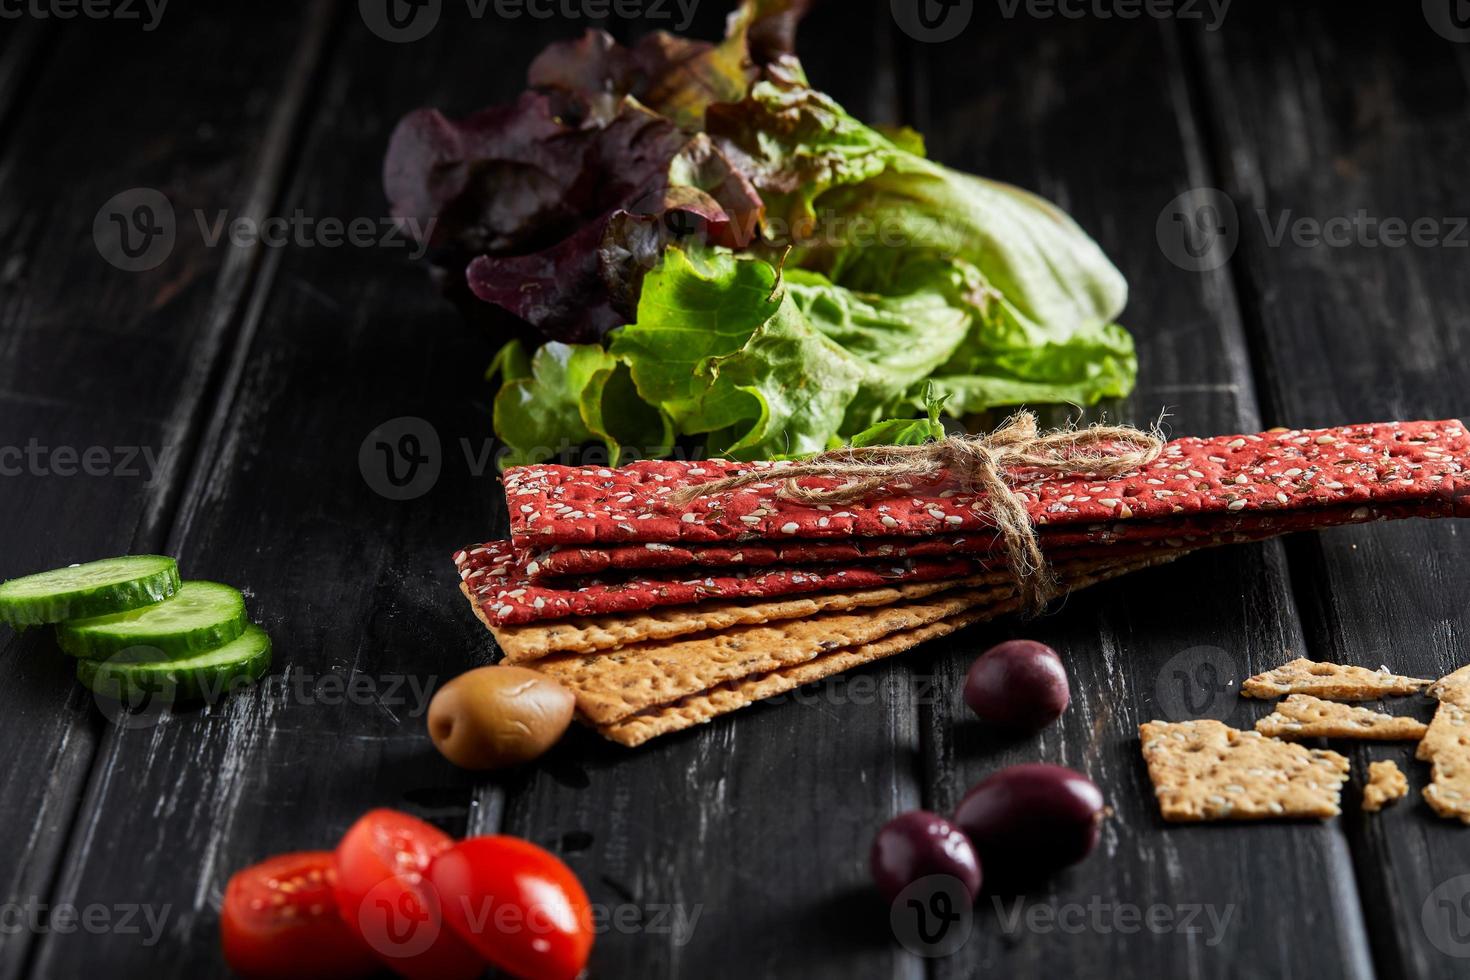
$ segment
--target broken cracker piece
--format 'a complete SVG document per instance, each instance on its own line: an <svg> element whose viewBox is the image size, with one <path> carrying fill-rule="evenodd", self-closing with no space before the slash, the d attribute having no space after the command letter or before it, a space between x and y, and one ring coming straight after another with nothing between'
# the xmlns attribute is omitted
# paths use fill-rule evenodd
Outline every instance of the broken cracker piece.
<svg viewBox="0 0 1470 980"><path fill-rule="evenodd" d="M1418 759L1431 761L1431 783L1423 791L1423 797L1433 810L1442 817L1458 819L1470 825L1470 708L1443 699L1416 753Z"/></svg>
<svg viewBox="0 0 1470 980"><path fill-rule="evenodd" d="M1173 822L1267 819L1282 817L1328 818L1339 814L1341 786L1348 779L1349 760L1335 752L1308 748L1208 720L1178 722L1151 721L1140 726L1141 747L1164 819Z"/></svg>
<svg viewBox="0 0 1470 980"><path fill-rule="evenodd" d="M1393 760L1383 760L1370 763L1369 770L1369 779L1363 790L1362 809L1369 812L1378 812L1386 805L1406 796L1409 789L1408 780Z"/></svg>
<svg viewBox="0 0 1470 980"><path fill-rule="evenodd" d="M1254 729L1264 735L1292 740L1313 737L1416 741L1424 737L1427 726L1415 718L1385 714L1365 708L1342 704L1303 694L1293 694L1278 704L1272 714L1257 721Z"/></svg>
<svg viewBox="0 0 1470 980"><path fill-rule="evenodd" d="M1244 696L1260 698L1275 698L1293 694L1306 694L1329 700L1348 701L1375 700L1386 695L1414 694L1431 684L1429 680L1394 675L1385 669L1376 670L1355 666L1312 661L1305 658L1298 658L1274 669L1252 677L1243 682L1241 690Z"/></svg>
<svg viewBox="0 0 1470 980"><path fill-rule="evenodd" d="M1470 707L1470 665L1466 665L1437 680L1428 688L1426 693L1441 701L1450 701L1464 707Z"/></svg>

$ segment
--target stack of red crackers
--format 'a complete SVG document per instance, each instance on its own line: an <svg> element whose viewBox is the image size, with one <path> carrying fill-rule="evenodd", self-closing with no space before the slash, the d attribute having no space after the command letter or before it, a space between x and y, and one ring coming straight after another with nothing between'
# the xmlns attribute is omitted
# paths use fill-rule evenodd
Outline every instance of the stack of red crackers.
<svg viewBox="0 0 1470 980"><path fill-rule="evenodd" d="M900 481L858 503L811 505L781 497L784 463L641 462L621 468L528 466L504 474L512 538L468 547L454 555L464 591L511 661L532 664L574 691L581 718L615 741L633 745L1021 607L1020 596L988 498L942 473ZM1053 475L1017 470L1007 474L1062 590L1078 588L1207 547L1258 540L1294 531L1396 518L1470 516L1470 438L1461 422L1453 421L1376 424L1170 441L1155 461L1121 476ZM678 504L678 492L753 470L770 478ZM833 489L842 479L803 476L803 489Z"/></svg>

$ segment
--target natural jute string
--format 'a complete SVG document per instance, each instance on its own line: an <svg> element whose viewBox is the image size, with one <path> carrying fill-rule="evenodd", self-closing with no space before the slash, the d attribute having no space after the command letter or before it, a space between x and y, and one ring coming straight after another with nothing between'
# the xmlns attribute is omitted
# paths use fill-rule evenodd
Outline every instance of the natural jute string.
<svg viewBox="0 0 1470 980"><path fill-rule="evenodd" d="M879 446L841 449L822 453L778 470L762 469L686 487L667 498L672 505L682 508L697 498L721 493L778 476L786 477L777 496L808 505L843 504L865 499L899 481L937 477L943 473L968 491L984 497L1004 543L1010 571L1028 611L1039 611L1057 590L1022 498L1010 490L1008 471L1016 469L1055 475L1117 476L1156 460L1164 444L1159 435L1129 426L1096 426L1039 433L1035 416L1025 411L1015 414L989 434L959 435L917 446ZM840 477L847 481L832 489L808 489L795 482L801 477Z"/></svg>

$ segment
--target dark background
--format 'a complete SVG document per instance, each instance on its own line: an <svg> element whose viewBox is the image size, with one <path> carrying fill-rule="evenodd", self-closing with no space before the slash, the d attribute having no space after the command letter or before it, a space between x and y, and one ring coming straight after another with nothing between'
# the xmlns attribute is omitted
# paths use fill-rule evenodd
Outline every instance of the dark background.
<svg viewBox="0 0 1470 980"><path fill-rule="evenodd" d="M444 763L424 736L422 692L495 653L458 594L450 553L505 528L494 473L472 465L489 434L491 339L467 330L402 247L207 243L195 217L384 219L380 159L392 123L420 104L460 114L517 94L528 59L545 43L599 25L628 40L671 19L473 18L454 0L424 39L394 44L369 31L356 3L172 3L159 21L47 16L9 6L0 22L0 447L40 447L0 481L0 578L122 552L176 553L187 575L238 583L277 644L275 683L208 709L117 724L96 707L44 632L1 634L0 977L220 975L215 935L220 892L232 871L282 850L328 847L368 807L400 806L455 833L508 831L564 856L612 918L592 954L595 977L1457 976L1470 964L1470 831L1432 816L1417 795L1428 774L1405 747L1348 747L1359 780L1369 758L1397 758L1415 789L1383 815L1362 814L1353 788L1338 821L1170 828L1158 818L1134 734L1141 720L1211 715L1244 726L1265 709L1219 686L1298 654L1434 677L1467 660L1470 540L1448 521L1346 529L1202 555L1076 596L1041 622L974 629L907 656L629 752L578 731L536 767L475 779ZM1467 414L1470 39L1445 4L1235 3L1218 25L1204 5L1125 20L1126 0L1070 16L976 0L956 37L930 42L904 32L885 1L832 0L807 19L799 44L812 80L865 120L914 124L939 161L1036 189L1071 212L1128 274L1142 379L1122 416L1146 422L1167 405L1177 435ZM867 880L866 852L875 827L907 807L950 810L967 787L1002 764L1042 759L1082 768L1103 786L1115 811L1091 860L1017 899L981 898L958 953L930 959L903 950ZM1064 651L1075 699L1064 721L1033 738L1001 739L968 720L958 690L969 659L994 641L1023 631ZM403 502L382 496L358 452L370 430L400 416L425 420L441 441L441 473L427 493ZM104 218L116 194L161 193L177 218L174 243L149 271L125 271ZM1282 216L1320 221L1358 214L1432 223L1436 241L1389 247L1355 231L1350 242L1272 241ZM109 928L61 933L52 910L68 905L109 909ZM144 906L164 921L157 944L122 926L123 910ZM67 474L65 449L107 449L105 472ZM690 32L717 36L725 4L701 0ZM1189 261L1174 214L1226 238L1194 238ZM669 935L669 909L698 918L690 936Z"/></svg>

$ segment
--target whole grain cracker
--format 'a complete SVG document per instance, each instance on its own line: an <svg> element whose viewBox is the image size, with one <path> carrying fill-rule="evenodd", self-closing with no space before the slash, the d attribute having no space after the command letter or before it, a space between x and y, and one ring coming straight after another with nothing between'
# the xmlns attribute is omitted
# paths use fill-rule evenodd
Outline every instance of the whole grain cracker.
<svg viewBox="0 0 1470 980"><path fill-rule="evenodd" d="M1019 609L1019 601L1014 599L985 609L971 610L922 627L893 634L875 642L831 653L792 667L729 681L705 691L639 712L612 724L595 726L600 735L628 747L635 747L655 737L709 722L719 716L839 673L910 649L928 640L943 636L978 622L986 621Z"/></svg>
<svg viewBox="0 0 1470 980"><path fill-rule="evenodd" d="M1011 598L990 605L978 607L921 628L896 633L870 644L832 652L794 666L732 680L667 704L654 706L612 724L594 726L599 733L631 748L654 737L698 725L758 701L824 678L905 651L926 640L941 636L975 623L986 622L1020 609L1019 599ZM1171 556L1148 559L1073 575L1064 583L1071 592L1145 568L1173 560Z"/></svg>
<svg viewBox="0 0 1470 980"><path fill-rule="evenodd" d="M1011 590L1003 588L987 590L962 590L857 613L833 613L802 620L744 627L665 643L648 643L595 654L551 656L538 661L535 668L569 689L576 696L578 712L594 724L610 724L653 705L662 704L709 689L723 682L796 664L836 650L871 643L898 632L917 629L1008 596Z"/></svg>
<svg viewBox="0 0 1470 980"><path fill-rule="evenodd" d="M1370 763L1369 770L1369 779L1363 790L1362 809L1369 812L1378 812L1386 805L1406 796L1409 789L1408 780L1393 760L1383 760Z"/></svg>
<svg viewBox="0 0 1470 980"><path fill-rule="evenodd" d="M1416 751L1417 759L1431 761L1431 782L1422 792L1424 799L1438 815L1470 824L1470 684L1466 684L1470 676L1465 667L1438 681L1431 690L1440 700L1434 716Z"/></svg>
<svg viewBox="0 0 1470 980"><path fill-rule="evenodd" d="M825 593L777 600L707 603L690 606L658 608L639 613L555 620L507 627L491 622L476 603L478 617L491 631L509 663L524 663L557 653L588 653L738 627L796 619L827 613L888 605L953 589L1008 586L1013 582L1009 572L997 570L963 578ZM1185 549L1151 548L1135 554L1125 549L1117 555L1060 560L1053 567L1054 573L1064 581L1091 575L1100 569L1135 561L1176 556ZM462 592L475 604L474 594L462 586Z"/></svg>
<svg viewBox="0 0 1470 980"><path fill-rule="evenodd" d="M1003 585L1009 577L1003 572L983 576L838 592L753 603L724 602L651 610L645 613L620 616L587 617L518 626L489 626L508 663L524 663L558 653L589 653L620 648L642 642L659 641L700 633L816 616L821 614L890 605L955 589Z"/></svg>
<svg viewBox="0 0 1470 980"><path fill-rule="evenodd" d="M1313 737L1416 741L1424 736L1427 726L1414 718L1391 715L1303 694L1292 694L1277 705L1272 714L1257 721L1254 729L1264 735L1291 740Z"/></svg>
<svg viewBox="0 0 1470 980"><path fill-rule="evenodd" d="M1341 786L1348 779L1349 763L1342 755L1263 736L1258 732L1233 729L1216 720L1178 722L1151 721L1140 726L1141 748L1164 820L1175 822L1266 819L1285 817L1331 817L1339 814Z"/></svg>
<svg viewBox="0 0 1470 980"><path fill-rule="evenodd" d="M1429 686L1426 693L1439 700L1448 700L1470 708L1470 665L1466 665L1439 679Z"/></svg>
<svg viewBox="0 0 1470 980"><path fill-rule="evenodd" d="M1431 782L1423 791L1423 796L1434 811L1442 817L1459 819L1470 825L1470 709L1443 700L1439 705L1429 731L1420 745L1419 757L1431 760Z"/></svg>
<svg viewBox="0 0 1470 980"><path fill-rule="evenodd" d="M1242 683L1241 693L1245 696L1259 698L1274 698L1292 694L1306 694L1329 700L1351 701L1374 700L1387 695L1413 694L1431 684L1429 680L1399 676L1389 673L1386 668L1378 670L1349 665L1341 665L1298 658L1272 670L1253 676Z"/></svg>

